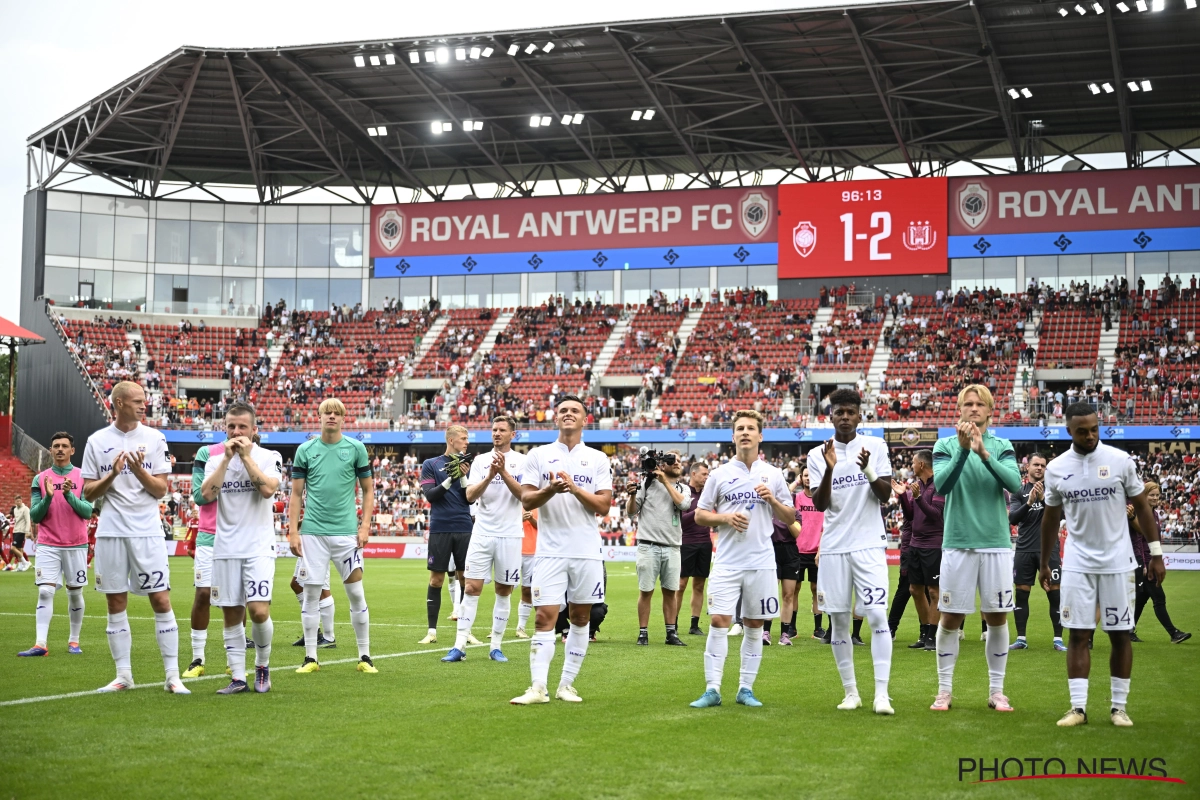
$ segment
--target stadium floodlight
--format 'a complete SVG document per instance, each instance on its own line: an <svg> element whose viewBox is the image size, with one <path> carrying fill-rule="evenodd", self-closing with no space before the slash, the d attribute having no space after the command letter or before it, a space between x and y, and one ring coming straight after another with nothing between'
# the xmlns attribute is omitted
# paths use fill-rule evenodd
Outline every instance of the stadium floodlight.
<svg viewBox="0 0 1200 800"><path fill-rule="evenodd" d="M1058 13L1063 17L1067 17L1069 14L1068 10L1064 7L1058 7Z"/></svg>
<svg viewBox="0 0 1200 800"><path fill-rule="evenodd" d="M1021 94L1017 90L1013 88L1008 88L1007 92L1011 98L1015 100L1019 98Z"/></svg>
<svg viewBox="0 0 1200 800"><path fill-rule="evenodd" d="M1088 88L1093 95L1098 95L1101 91L1099 86L1095 83L1089 83Z"/></svg>
<svg viewBox="0 0 1200 800"><path fill-rule="evenodd" d="M371 55L369 58L370 64L373 66L380 66L381 62L378 55Z"/></svg>
<svg viewBox="0 0 1200 800"><path fill-rule="evenodd" d="M442 122L442 128L443 132L449 132L453 130L453 122Z"/></svg>
<svg viewBox="0 0 1200 800"><path fill-rule="evenodd" d="M519 51L519 45L515 44L511 44L508 49L506 53L510 56L515 56Z"/></svg>
<svg viewBox="0 0 1200 800"><path fill-rule="evenodd" d="M1152 0L1151 7L1151 11L1155 12L1159 12L1164 10L1165 6L1165 0Z"/></svg>
<svg viewBox="0 0 1200 800"><path fill-rule="evenodd" d="M552 122L552 117L548 115L543 115L541 118L541 126L546 127L550 126Z"/></svg>
<svg viewBox="0 0 1200 800"><path fill-rule="evenodd" d="M1077 4L1073 7L1077 13L1081 15L1086 15L1086 10L1081 4Z"/></svg>
<svg viewBox="0 0 1200 800"><path fill-rule="evenodd" d="M472 120L467 119L462 121L462 127L464 132L470 132L474 129Z"/></svg>
<svg viewBox="0 0 1200 800"><path fill-rule="evenodd" d="M652 120L655 114L656 113L654 109L649 109L644 112L643 116L643 120L648 121Z"/></svg>
<svg viewBox="0 0 1200 800"><path fill-rule="evenodd" d="M1186 9L1193 10L1197 8L1197 0L1185 0Z"/></svg>
<svg viewBox="0 0 1200 800"><path fill-rule="evenodd" d="M366 63L363 55L355 55L353 59L356 67L365 67Z"/></svg>
<svg viewBox="0 0 1200 800"><path fill-rule="evenodd" d="M569 114L564 114L561 119L561 124L566 125L570 125L573 117Z"/></svg>
<svg viewBox="0 0 1200 800"><path fill-rule="evenodd" d="M455 56L456 60L461 61L466 60L467 56L467 52L465 48L456 48L455 52Z"/></svg>
<svg viewBox="0 0 1200 800"><path fill-rule="evenodd" d="M387 130L385 126L377 126L377 132L378 136L382 137L387 135Z"/></svg>
<svg viewBox="0 0 1200 800"><path fill-rule="evenodd" d="M481 131L483 128L483 121L476 120L473 124L473 131Z"/></svg>
<svg viewBox="0 0 1200 800"><path fill-rule="evenodd" d="M584 119L584 113L576 113L572 119L573 124L577 125L582 123Z"/></svg>
<svg viewBox="0 0 1200 800"><path fill-rule="evenodd" d="M1032 92L1026 87L1020 90L1021 95L1027 99L1032 98Z"/></svg>
<svg viewBox="0 0 1200 800"><path fill-rule="evenodd" d="M1092 8L1096 14L1103 14L1104 10L1103 6L1098 2L1092 2Z"/></svg>
<svg viewBox="0 0 1200 800"><path fill-rule="evenodd" d="M541 119L540 115L534 115L530 117L530 121L529 123L530 127L539 127L541 124Z"/></svg>
<svg viewBox="0 0 1200 800"><path fill-rule="evenodd" d="M643 113L641 110L633 110L631 116L631 120L637 121L642 119Z"/></svg>
<svg viewBox="0 0 1200 800"><path fill-rule="evenodd" d="M490 47L485 47L482 51L481 55L486 58L491 56L494 52L494 48Z"/></svg>
<svg viewBox="0 0 1200 800"><path fill-rule="evenodd" d="M553 42L547 42L542 49L547 53L554 49L555 45Z"/></svg>
<svg viewBox="0 0 1200 800"><path fill-rule="evenodd" d="M416 64L420 63L421 56L419 52L415 51L411 51L408 55L409 61L412 64Z"/></svg>
<svg viewBox="0 0 1200 800"><path fill-rule="evenodd" d="M469 56L472 59L479 59L481 54L480 48L476 46L471 48L470 47Z"/></svg>
<svg viewBox="0 0 1200 800"><path fill-rule="evenodd" d="M449 59L449 49L445 47L436 48L437 63L448 63Z"/></svg>
<svg viewBox="0 0 1200 800"><path fill-rule="evenodd" d="M425 61L428 63L434 63L436 60L436 54L434 50L426 50L425 53Z"/></svg>
<svg viewBox="0 0 1200 800"><path fill-rule="evenodd" d="M1114 87L1108 82L1102 83L1102 87L1105 93L1114 93Z"/></svg>
<svg viewBox="0 0 1200 800"><path fill-rule="evenodd" d="M1145 12L1148 10L1148 6L1146 0L1136 0L1136 7L1139 12Z"/></svg>
<svg viewBox="0 0 1200 800"><path fill-rule="evenodd" d="M536 44L532 43L527 45L524 52L527 54L531 54L537 50Z"/></svg>
<svg viewBox="0 0 1200 800"><path fill-rule="evenodd" d="M395 65L396 61L395 55L391 53L387 53L384 57L385 64L389 66Z"/></svg>
<svg viewBox="0 0 1200 800"><path fill-rule="evenodd" d="M1139 84L1135 81L1128 81L1127 85L1130 91L1136 92L1140 90Z"/></svg>
<svg viewBox="0 0 1200 800"><path fill-rule="evenodd" d="M1148 92L1152 91L1152 86L1150 80L1142 80L1140 83L1142 91Z"/></svg>
<svg viewBox="0 0 1200 800"><path fill-rule="evenodd" d="M368 127L367 130L369 136L374 137L378 136L377 128L373 127Z"/></svg>
<svg viewBox="0 0 1200 800"><path fill-rule="evenodd" d="M1116 6L1122 13L1126 13L1131 9L1126 3L1122 2L1117 2Z"/></svg>
<svg viewBox="0 0 1200 800"><path fill-rule="evenodd" d="M442 132L442 125L440 121L435 121L431 123L431 131L433 134L440 135Z"/></svg>

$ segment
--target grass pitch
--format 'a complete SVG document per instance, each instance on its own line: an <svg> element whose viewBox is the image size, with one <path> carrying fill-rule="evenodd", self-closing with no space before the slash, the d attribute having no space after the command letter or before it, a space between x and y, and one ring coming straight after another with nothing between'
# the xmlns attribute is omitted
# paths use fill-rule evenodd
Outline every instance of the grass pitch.
<svg viewBox="0 0 1200 800"><path fill-rule="evenodd" d="M1068 707L1064 654L1053 651L1044 593L1033 592L1029 650L1011 653L1006 689L1017 711L1005 715L986 709L986 667L977 618L971 619L957 670L955 707L946 715L927 711L937 688L933 653L905 649L918 635L911 603L895 644L891 688L896 717L880 718L868 711L838 712L842 690L829 648L802 637L793 648L766 647L755 691L766 707L752 710L734 704L741 639L731 637L722 708L695 711L687 705L703 691L703 637L684 636L688 649L665 647L657 602L651 618L651 647L637 647L633 564L609 564L609 615L575 685L586 702L522 708L507 704L530 683L526 641L507 641L508 665L489 662L484 647L471 648L465 664L442 664L437 660L453 642L453 622L442 620L437 650L415 644L425 634L425 571L420 561L369 561L366 582L378 675L359 675L345 596L336 585L338 649L321 652L323 671L308 676L293 673L304 653L289 644L300 634L299 609L287 586L294 562L281 559L277 569L272 693L217 697L224 682L221 624L214 610L207 651L211 678L188 683L194 695L179 698L162 692L162 668L146 600L131 597L134 677L146 687L109 697L89 693L114 675L104 633L104 599L89 586L81 656L66 655L66 593L58 594L47 659L18 659L15 653L33 644L34 573L0 573L0 725L9 764L0 773L0 795L7 797L491 797L874 797L1058 797L1085 790L1089 798L1194 797L1200 795L1196 678L1200 664L1200 638L1172 646L1148 606L1140 624L1129 709L1135 728L1118 730L1108 722L1107 638L1099 635L1094 652L1088 726L1063 731L1053 724ZM1161 758L1167 775L1187 781L1185 785L1133 780L1046 780L975 784L979 771L959 777L960 759L1000 760L1061 758L1071 773L1079 766ZM1172 572L1165 583L1175 624L1200 633L1200 574ZM192 591L189 559L172 558L173 600L180 627L180 665L190 661L188 621ZM873 682L869 648L855 648L860 690L869 705ZM492 597L486 587L475 632L486 640ZM564 659L560 643L551 673L552 692ZM89 694L18 704L11 701L76 693ZM812 618L801 614L798 627L805 632Z"/></svg>

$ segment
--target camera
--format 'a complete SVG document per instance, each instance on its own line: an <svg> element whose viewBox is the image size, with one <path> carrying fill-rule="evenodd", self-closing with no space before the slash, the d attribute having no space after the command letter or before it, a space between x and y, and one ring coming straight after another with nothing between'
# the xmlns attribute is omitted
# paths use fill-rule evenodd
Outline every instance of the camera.
<svg viewBox="0 0 1200 800"><path fill-rule="evenodd" d="M661 466L671 466L675 465L677 458L676 454L642 448L640 455L640 470L649 477L652 477L652 473Z"/></svg>

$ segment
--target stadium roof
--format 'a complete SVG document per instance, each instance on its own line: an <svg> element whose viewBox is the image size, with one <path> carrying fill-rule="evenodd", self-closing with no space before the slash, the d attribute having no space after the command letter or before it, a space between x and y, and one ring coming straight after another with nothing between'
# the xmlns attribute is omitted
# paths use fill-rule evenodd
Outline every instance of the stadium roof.
<svg viewBox="0 0 1200 800"><path fill-rule="evenodd" d="M1200 11L1175 0L1157 12L1105 0L1059 4L1017 0L935 1L587 25L546 29L243 50L183 47L28 138L31 182L42 189L61 185L82 168L143 196L162 196L197 187L219 199L222 185L255 186L261 201L273 202L321 186L354 202L387 201L441 196L450 184L500 184L505 194L528 194L534 181L588 178L592 189L645 188L645 175L688 175L693 186L756 181L761 170L781 170L800 179L831 179L856 166L901 165L895 176L936 174L955 162L1016 158L1017 169L1036 169L1045 157L1123 151L1129 166L1140 166L1145 150L1177 152L1200 141L1200 68L1194 59L1200 36Z"/></svg>

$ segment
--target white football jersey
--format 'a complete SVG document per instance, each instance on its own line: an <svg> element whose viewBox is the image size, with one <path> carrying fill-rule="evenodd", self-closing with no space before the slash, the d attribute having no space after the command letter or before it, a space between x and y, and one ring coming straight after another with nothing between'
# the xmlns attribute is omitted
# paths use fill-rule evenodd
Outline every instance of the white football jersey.
<svg viewBox="0 0 1200 800"><path fill-rule="evenodd" d="M100 480L112 472L112 463L118 452L124 451L128 456L124 469L114 480L104 496L96 532L97 538L116 538L163 537L163 528L160 519L158 498L151 495L133 473L128 463L130 458L140 458L143 468L155 476L172 472L164 434L140 423L127 434L111 425L94 432L86 443L81 473L84 480Z"/></svg>
<svg viewBox="0 0 1200 800"><path fill-rule="evenodd" d="M1128 530L1126 510L1128 498L1140 495L1145 489L1136 469L1136 463L1127 453L1101 442L1092 453L1085 455L1076 454L1073 446L1048 464L1044 478L1045 506L1062 507L1068 530L1062 570L1092 574L1123 573L1137 569Z"/></svg>
<svg viewBox="0 0 1200 800"><path fill-rule="evenodd" d="M847 444L835 441L834 446L837 457L831 480L830 506L825 512L820 548L822 554L844 553L874 547L886 547L886 533L879 502L858 462L859 455L864 448L871 452L869 466L879 478L890 477L892 473L887 444L880 438L860 434ZM815 494L824 477L827 465L823 453L823 445L818 445L808 452L809 485Z"/></svg>
<svg viewBox="0 0 1200 800"><path fill-rule="evenodd" d="M771 506L760 498L754 488L764 483L779 501L793 507L793 501L782 471L763 460L756 460L749 469L741 460L733 459L711 472L697 504L697 508L722 514L739 512L749 516L749 525L746 531L739 531L731 526L723 525L716 528L718 535L713 568L746 570L775 569L776 565L772 539L774 514Z"/></svg>
<svg viewBox="0 0 1200 800"><path fill-rule="evenodd" d="M472 532L483 535L508 538L523 538L522 506L519 498L513 494L500 476L496 475L473 505L472 512L476 518ZM472 463L468 479L471 484L478 483L486 478L496 452L494 449L476 457ZM520 484L523 478L526 456L511 450L504 456L507 472Z"/></svg>
<svg viewBox="0 0 1200 800"><path fill-rule="evenodd" d="M254 487L240 455L235 455L228 464L217 503L217 522L213 554L215 559L275 556L273 514L274 499L265 497ZM282 457L278 452L254 445L250 456L267 479L282 479ZM223 460L223 456L207 460L206 477L215 473Z"/></svg>
<svg viewBox="0 0 1200 800"><path fill-rule="evenodd" d="M568 493L553 495L539 510L536 555L600 560L602 543L600 538L598 517ZM594 493L612 489L611 466L607 455L582 443L569 450L559 441L531 449L527 455L521 483L539 489L549 485L560 470L570 474L574 483L582 489Z"/></svg>

